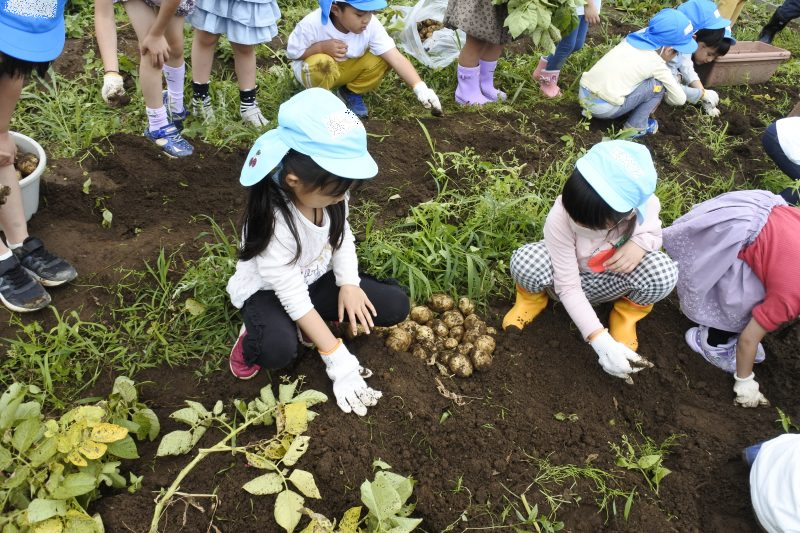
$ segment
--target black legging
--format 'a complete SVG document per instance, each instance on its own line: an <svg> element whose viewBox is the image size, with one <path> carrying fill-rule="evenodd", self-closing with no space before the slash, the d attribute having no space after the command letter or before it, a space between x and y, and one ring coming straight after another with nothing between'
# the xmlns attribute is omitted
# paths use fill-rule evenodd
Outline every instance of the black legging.
<svg viewBox="0 0 800 533"><path fill-rule="evenodd" d="M257 364L266 369L278 369L286 367L296 358L298 341L296 324L289 316L273 290L262 290L252 295L243 305L242 313L247 335L243 342L244 359L249 364ZM398 323L407 317L409 310L409 299L401 287L396 284L379 281L371 276L360 274L361 280L360 286L376 309L378 315L373 318L375 326L387 327ZM331 270L309 286L309 292L313 306L325 321L338 321L338 302L339 288L335 282L335 275Z"/></svg>

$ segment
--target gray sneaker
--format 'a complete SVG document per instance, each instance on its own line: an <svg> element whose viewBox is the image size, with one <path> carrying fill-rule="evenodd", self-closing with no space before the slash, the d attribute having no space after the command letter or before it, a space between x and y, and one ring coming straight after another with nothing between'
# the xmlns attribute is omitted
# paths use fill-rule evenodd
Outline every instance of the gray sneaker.
<svg viewBox="0 0 800 533"><path fill-rule="evenodd" d="M45 249L42 241L35 237L27 237L20 248L13 250L14 255L31 276L47 287L57 286L73 280L77 277L77 272L68 262L54 255Z"/></svg>
<svg viewBox="0 0 800 533"><path fill-rule="evenodd" d="M8 309L18 312L29 312L41 310L50 304L51 298L42 285L36 280L21 266L16 256L12 256L0 262L0 300Z"/></svg>

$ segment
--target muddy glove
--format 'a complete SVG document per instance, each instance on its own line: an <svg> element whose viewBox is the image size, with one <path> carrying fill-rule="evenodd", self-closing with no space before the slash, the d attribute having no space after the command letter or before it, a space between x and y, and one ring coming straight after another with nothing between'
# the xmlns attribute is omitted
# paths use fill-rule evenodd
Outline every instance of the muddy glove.
<svg viewBox="0 0 800 533"><path fill-rule="evenodd" d="M382 396L381 392L369 387L362 376L359 361L347 348L339 338L337 346L330 352L319 352L326 365L326 371L333 384L333 390L338 406L346 413L354 412L361 417L367 414L367 407L374 406Z"/></svg>
<svg viewBox="0 0 800 533"><path fill-rule="evenodd" d="M735 405L739 405L743 407L748 407L769 406L769 402L759 390L759 385L755 380L755 374L751 372L749 376L745 378L740 378L734 373L735 382L733 389L736 395L734 402Z"/></svg>
<svg viewBox="0 0 800 533"><path fill-rule="evenodd" d="M116 72L108 72L104 74L103 85L101 92L101 96L106 103L112 106L120 105L125 95L122 76Z"/></svg>
<svg viewBox="0 0 800 533"><path fill-rule="evenodd" d="M420 103L427 109L431 109L432 113L438 115L442 114L442 108L438 97L432 89L428 88L425 82L421 81L413 87L413 90Z"/></svg>
<svg viewBox="0 0 800 533"><path fill-rule="evenodd" d="M595 337L590 344L597 354L599 358L599 363L608 374L623 379L629 384L633 384L633 380L630 374L638 372L644 368L652 367L654 365L623 344L615 340L607 330Z"/></svg>
<svg viewBox="0 0 800 533"><path fill-rule="evenodd" d="M700 100L700 103L706 114L714 117L719 116L720 112L717 107L719 103L719 96L717 92L712 90L704 90Z"/></svg>

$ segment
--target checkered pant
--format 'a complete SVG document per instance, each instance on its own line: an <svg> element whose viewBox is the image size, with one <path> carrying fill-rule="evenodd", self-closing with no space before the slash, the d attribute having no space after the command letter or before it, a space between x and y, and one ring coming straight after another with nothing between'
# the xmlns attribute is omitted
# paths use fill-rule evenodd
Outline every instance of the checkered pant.
<svg viewBox="0 0 800 533"><path fill-rule="evenodd" d="M594 304L611 301L624 297L639 305L647 305L652 304L666 297L676 285L678 276L677 264L665 253L658 251L646 253L637 267L629 274L616 273L608 271L600 273L580 272L581 287L590 303ZM535 293L546 290L553 296L554 275L552 263L544 241L523 245L513 253L510 262L510 274L517 284L527 291Z"/></svg>

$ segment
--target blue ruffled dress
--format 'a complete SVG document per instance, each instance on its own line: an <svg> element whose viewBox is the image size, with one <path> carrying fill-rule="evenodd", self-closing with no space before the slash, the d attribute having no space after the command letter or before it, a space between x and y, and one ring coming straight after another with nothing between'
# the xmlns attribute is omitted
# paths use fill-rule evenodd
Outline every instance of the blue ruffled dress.
<svg viewBox="0 0 800 533"><path fill-rule="evenodd" d="M230 42L247 45L254 45L270 41L278 34L277 24L281 14L276 0L197 0L195 10L190 19L191 24L194 28L214 34L224 34Z"/></svg>

